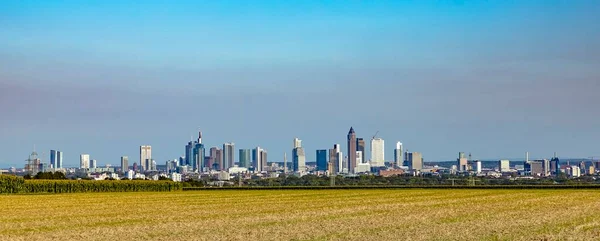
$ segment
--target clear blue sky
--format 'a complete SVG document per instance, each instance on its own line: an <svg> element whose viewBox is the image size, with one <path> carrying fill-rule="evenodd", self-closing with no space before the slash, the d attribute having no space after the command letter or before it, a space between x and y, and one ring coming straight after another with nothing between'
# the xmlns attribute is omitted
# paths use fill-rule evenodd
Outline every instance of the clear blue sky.
<svg viewBox="0 0 600 241"><path fill-rule="evenodd" d="M346 148L345 139L349 126L354 126L358 136L368 139L377 131L386 141L386 158L391 159L395 141L401 140L408 150L422 152L426 160L451 160L461 151L472 152L475 158L522 157L527 150L535 157L550 157L555 150L563 156L584 157L600 154L600 107L600 3L596 1L110 1L9 1L0 2L0 165L22 167L34 144L47 162L50 148L65 151L65 165L77 166L80 153L88 153L101 164L117 164L121 155L128 155L133 160L139 160L139 145L150 144L157 163L183 155L185 143L201 128L204 133L204 141L209 147L231 141L239 148L265 147L269 152L269 161L281 160L284 151L290 152L294 136L301 138L311 161L316 149L329 149L337 142Z"/></svg>

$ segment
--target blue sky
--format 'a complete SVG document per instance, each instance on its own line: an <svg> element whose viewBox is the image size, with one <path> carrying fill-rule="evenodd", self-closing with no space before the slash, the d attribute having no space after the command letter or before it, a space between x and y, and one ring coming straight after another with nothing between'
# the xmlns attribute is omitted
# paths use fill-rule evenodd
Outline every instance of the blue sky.
<svg viewBox="0 0 600 241"><path fill-rule="evenodd" d="M159 164L183 154L185 144L201 127L208 147L231 141L239 148L251 148L258 145L269 150L269 160L281 160L284 151L290 152L294 136L301 138L311 161L316 149L330 149L335 142L345 146L345 135L352 125L359 136L368 139L377 131L386 141L386 158L391 159L395 141L402 141L408 150L422 152L426 160L451 160L461 151L472 152L475 158L522 157L527 150L535 157L548 157L555 151L564 156L577 157L600 156L598 137L600 133L598 100L600 91L600 4L595 1L178 1L7 1L0 3L0 148L0 166L22 166L34 144L46 161L50 148L65 151L65 165L76 166L80 153L88 153L101 164L117 164L121 154L139 159L139 145L153 145L153 156Z"/></svg>

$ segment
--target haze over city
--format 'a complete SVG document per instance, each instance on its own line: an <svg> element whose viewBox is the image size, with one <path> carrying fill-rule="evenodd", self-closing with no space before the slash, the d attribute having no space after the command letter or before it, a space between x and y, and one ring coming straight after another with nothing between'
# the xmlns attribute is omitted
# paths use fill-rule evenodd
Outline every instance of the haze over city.
<svg viewBox="0 0 600 241"><path fill-rule="evenodd" d="M598 156L600 71L600 30L597 26L600 5L595 1L436 2L412 1L385 2L341 1L322 3L283 1L237 2L156 1L124 2L118 1L62 2L15 1L0 3L0 145L3 151L0 166L22 166L34 146L45 160L51 148L65 152L65 165L76 166L82 153L88 153L102 163L118 164L120 156L137 157L140 145L152 145L153 156L159 163L184 155L184 145L201 129L207 147L234 141L236 148L264 147L269 150L269 161L280 161L286 151L290 155L293 137L299 137L307 151L307 161L314 161L314 149L330 149L334 143L345 145L347 130L353 125L358 137L369 139L379 130L378 136L386 140L386 158L392 159L394 142L402 141L406 149L423 153L426 161L454 160L459 151L471 152L478 159L521 158L527 150L534 158L551 157L553 152L569 157Z"/></svg>

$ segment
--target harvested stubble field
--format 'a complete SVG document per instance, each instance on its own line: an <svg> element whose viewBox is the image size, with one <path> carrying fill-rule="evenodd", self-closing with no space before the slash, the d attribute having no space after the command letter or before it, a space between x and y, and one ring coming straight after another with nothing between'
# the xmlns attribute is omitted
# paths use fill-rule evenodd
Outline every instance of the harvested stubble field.
<svg viewBox="0 0 600 241"><path fill-rule="evenodd" d="M372 190L266 190L244 191L240 190L151 193L104 193L37 195L12 195L0 196L0 240L581 240L600 239L600 192L593 190L458 190L446 189Z"/></svg>

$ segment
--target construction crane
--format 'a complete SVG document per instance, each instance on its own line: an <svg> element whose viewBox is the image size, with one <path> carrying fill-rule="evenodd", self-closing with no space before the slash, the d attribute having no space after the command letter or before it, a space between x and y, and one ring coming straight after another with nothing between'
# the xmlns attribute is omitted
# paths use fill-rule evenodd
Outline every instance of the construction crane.
<svg viewBox="0 0 600 241"><path fill-rule="evenodd" d="M373 136L372 139L375 139L377 135L379 132L378 130Z"/></svg>

